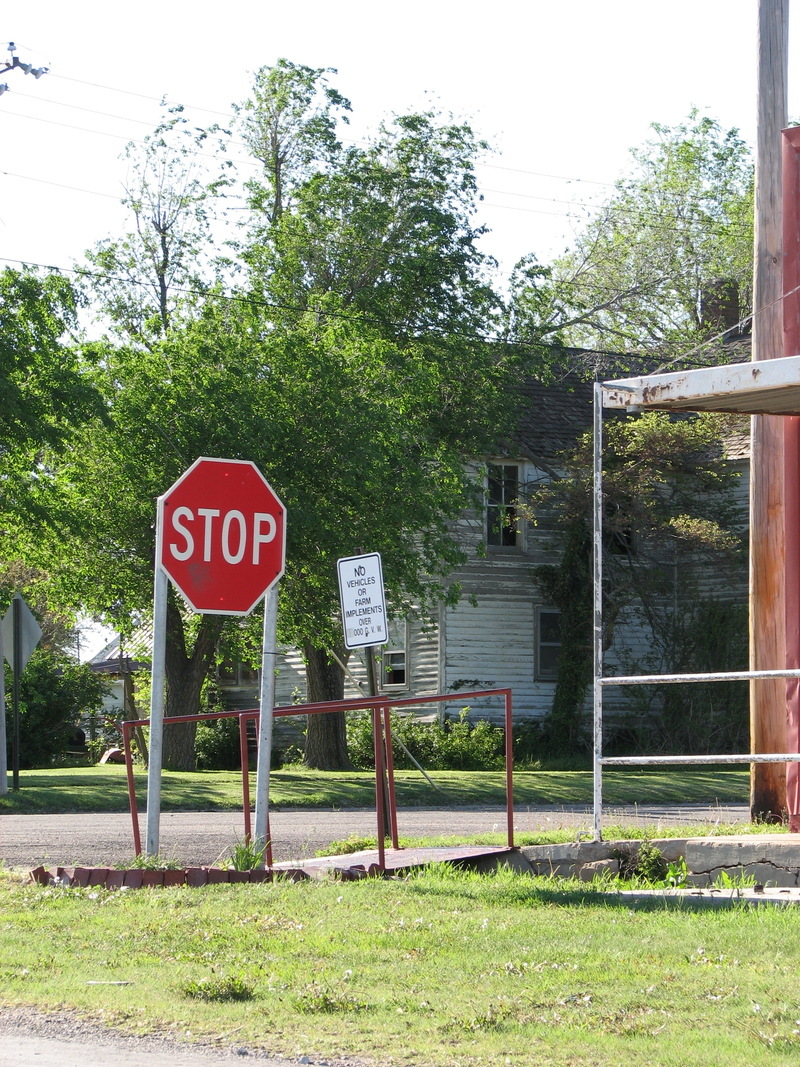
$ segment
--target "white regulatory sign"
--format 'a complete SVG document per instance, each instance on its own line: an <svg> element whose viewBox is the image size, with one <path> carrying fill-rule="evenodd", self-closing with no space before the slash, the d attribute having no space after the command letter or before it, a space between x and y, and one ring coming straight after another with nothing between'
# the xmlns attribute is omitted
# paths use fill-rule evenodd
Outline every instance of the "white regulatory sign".
<svg viewBox="0 0 800 1067"><path fill-rule="evenodd" d="M345 645L349 649L386 644L388 640L388 628L380 553L341 558L337 562L338 575Z"/></svg>

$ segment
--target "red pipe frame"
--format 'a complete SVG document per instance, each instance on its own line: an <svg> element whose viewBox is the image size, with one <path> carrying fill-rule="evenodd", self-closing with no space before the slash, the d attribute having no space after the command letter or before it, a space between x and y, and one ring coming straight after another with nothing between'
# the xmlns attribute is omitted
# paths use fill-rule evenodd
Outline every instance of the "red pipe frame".
<svg viewBox="0 0 800 1067"><path fill-rule="evenodd" d="M419 697L397 698L385 696L277 707L273 712L275 717L312 714L351 710L368 710L372 711L376 773L376 809L379 868L385 870L383 773L388 775L389 819L393 850L399 848L397 812L391 739L390 712L392 708L432 703L455 702L482 697L502 696L505 704L505 753L506 775L507 846L514 848L512 698L512 690L506 688ZM245 839L249 841L251 834L248 758L246 724L249 719L257 720L261 712L255 709L248 711L231 711L200 715L171 716L164 719L164 724L205 721L235 717L239 718ZM149 725L150 719L124 720L122 727L130 808L132 821L135 855L141 855L142 850L130 738L134 727ZM267 841L266 864L272 865L271 839Z"/></svg>

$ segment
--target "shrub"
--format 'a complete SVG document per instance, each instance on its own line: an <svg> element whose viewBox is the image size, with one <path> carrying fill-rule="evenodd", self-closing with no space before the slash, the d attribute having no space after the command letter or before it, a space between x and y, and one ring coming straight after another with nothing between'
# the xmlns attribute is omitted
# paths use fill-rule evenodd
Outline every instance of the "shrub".
<svg viewBox="0 0 800 1067"><path fill-rule="evenodd" d="M426 770L495 770L504 766L504 731L484 720L473 723L468 718L469 709L463 709L456 720L422 722L411 716L391 715L394 765L398 769L410 769L414 766L400 742ZM372 716L367 712L349 717L347 725L348 752L355 766L362 769L374 768Z"/></svg>
<svg viewBox="0 0 800 1067"><path fill-rule="evenodd" d="M107 685L106 681L93 673L88 664L80 664L66 656L46 649L36 649L20 678L20 710L19 725L20 747L20 768L25 769L50 765L58 757L66 753L74 743L77 727L83 717L100 710Z"/></svg>
<svg viewBox="0 0 800 1067"><path fill-rule="evenodd" d="M235 770L241 767L239 723L236 718L225 718L198 723L196 735L196 765L199 770Z"/></svg>
<svg viewBox="0 0 800 1067"><path fill-rule="evenodd" d="M196 764L198 770L238 770L241 766L239 721L236 716L224 717L198 723L195 742ZM282 765L281 752L273 746L271 761L271 769L278 769ZM250 756L252 761L254 754L251 746Z"/></svg>

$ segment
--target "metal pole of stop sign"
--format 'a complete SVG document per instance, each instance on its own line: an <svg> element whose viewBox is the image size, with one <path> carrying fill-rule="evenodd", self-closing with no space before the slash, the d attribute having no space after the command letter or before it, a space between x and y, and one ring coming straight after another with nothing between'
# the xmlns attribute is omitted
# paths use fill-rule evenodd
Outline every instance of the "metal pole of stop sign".
<svg viewBox="0 0 800 1067"><path fill-rule="evenodd" d="M273 717L275 701L275 674L277 659L276 642L278 599L278 589L276 584L267 592L264 609L263 638L260 696L259 738L257 760L254 843L254 847L265 852L268 841L269 789L272 745ZM264 865L263 856L260 866Z"/></svg>
<svg viewBox="0 0 800 1067"><path fill-rule="evenodd" d="M167 573L156 563L154 583L154 608L151 680L150 727L148 769L146 840L146 853L151 856L158 855L160 822L165 674L165 657L168 581ZM161 508L157 521L161 521Z"/></svg>

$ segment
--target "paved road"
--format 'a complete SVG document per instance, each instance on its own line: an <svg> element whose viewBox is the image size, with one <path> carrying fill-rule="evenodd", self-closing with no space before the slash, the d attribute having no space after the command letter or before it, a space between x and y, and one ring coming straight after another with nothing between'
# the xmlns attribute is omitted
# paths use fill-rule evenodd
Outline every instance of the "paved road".
<svg viewBox="0 0 800 1067"><path fill-rule="evenodd" d="M118 864L131 860L134 854L131 818L126 814L99 815L0 815L0 860L15 868ZM375 813L368 810L348 811L275 811L270 814L274 861L303 859L331 842L353 836L374 838L376 831ZM162 813L160 827L160 851L167 857L190 865L210 865L219 860L244 833L242 816L235 813ZM457 810L417 809L402 810L398 816L400 836L462 835L505 830L505 809L461 808ZM608 808L604 813L604 826L622 823L661 826L742 822L750 817L745 805L708 806L704 805L646 806ZM587 832L592 826L592 811L585 807L540 807L518 809L514 821L517 832L566 828ZM142 840L145 835L145 816L141 816Z"/></svg>

